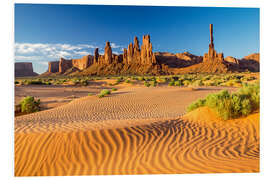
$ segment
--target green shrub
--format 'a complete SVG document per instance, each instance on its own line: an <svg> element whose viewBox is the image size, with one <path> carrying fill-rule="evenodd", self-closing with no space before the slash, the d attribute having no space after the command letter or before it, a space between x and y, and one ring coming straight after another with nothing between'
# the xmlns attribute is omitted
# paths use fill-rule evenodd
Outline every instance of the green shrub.
<svg viewBox="0 0 270 180"><path fill-rule="evenodd" d="M191 84L191 81L189 80L184 80L183 83L184 86L187 86Z"/></svg>
<svg viewBox="0 0 270 180"><path fill-rule="evenodd" d="M93 93L88 93L88 96L93 96Z"/></svg>
<svg viewBox="0 0 270 180"><path fill-rule="evenodd" d="M139 77L138 78L139 81L144 81L146 79L142 76L141 76Z"/></svg>
<svg viewBox="0 0 270 180"><path fill-rule="evenodd" d="M122 80L121 79L117 79L116 83L120 83Z"/></svg>
<svg viewBox="0 0 270 180"><path fill-rule="evenodd" d="M111 91L117 91L117 88L112 88Z"/></svg>
<svg viewBox="0 0 270 180"><path fill-rule="evenodd" d="M150 82L150 85L154 87L158 86L157 85L157 81L155 80L154 80Z"/></svg>
<svg viewBox="0 0 270 180"><path fill-rule="evenodd" d="M174 86L181 86L182 84L180 83L182 82L178 80L174 82Z"/></svg>
<svg viewBox="0 0 270 180"><path fill-rule="evenodd" d="M200 107L205 106L205 104L206 100L204 99L198 99L198 100L192 103L188 106L187 111L190 112Z"/></svg>
<svg viewBox="0 0 270 180"><path fill-rule="evenodd" d="M21 107L21 112L30 113L40 111L40 99L36 100L35 101L34 97L30 96L25 97L20 103Z"/></svg>
<svg viewBox="0 0 270 180"><path fill-rule="evenodd" d="M150 87L152 85L147 81L145 81L144 84L146 87Z"/></svg>
<svg viewBox="0 0 270 180"><path fill-rule="evenodd" d="M124 81L126 82L124 83L128 83L132 82L128 79Z"/></svg>
<svg viewBox="0 0 270 180"><path fill-rule="evenodd" d="M174 81L170 81L168 85L170 86L174 86L175 82Z"/></svg>
<svg viewBox="0 0 270 180"><path fill-rule="evenodd" d="M202 80L197 80L193 82L192 85L195 86L203 86L203 84Z"/></svg>
<svg viewBox="0 0 270 180"><path fill-rule="evenodd" d="M105 89L101 90L101 91L98 95L99 98L103 97L107 95L111 94L111 91L107 89Z"/></svg>
<svg viewBox="0 0 270 180"><path fill-rule="evenodd" d="M221 118L225 120L230 119L237 118L242 116L246 116L259 109L260 105L260 89L259 84L254 84L250 85L246 85L238 91L230 94L227 90L223 90L218 93L210 94L204 99L198 99L200 100L194 102L188 106L187 111L189 112L199 107L206 106L216 111Z"/></svg>

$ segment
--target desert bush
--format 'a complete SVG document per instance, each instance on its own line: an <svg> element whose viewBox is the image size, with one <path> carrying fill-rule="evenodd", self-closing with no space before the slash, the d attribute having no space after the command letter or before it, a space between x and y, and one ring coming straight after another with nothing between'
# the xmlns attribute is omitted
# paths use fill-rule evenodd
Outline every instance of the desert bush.
<svg viewBox="0 0 270 180"><path fill-rule="evenodd" d="M195 86L203 86L204 85L202 81L203 80L197 80L193 82L192 85Z"/></svg>
<svg viewBox="0 0 270 180"><path fill-rule="evenodd" d="M128 79L124 81L126 82L124 83L128 83L132 82Z"/></svg>
<svg viewBox="0 0 270 180"><path fill-rule="evenodd" d="M189 112L199 107L206 106L216 111L221 118L225 120L230 119L237 118L242 116L246 116L259 109L260 103L260 95L259 93L260 89L259 84L253 84L251 85L246 85L238 91L230 94L227 90L223 90L218 93L210 94L204 99L200 99L194 102L188 106L187 111Z"/></svg>
<svg viewBox="0 0 270 180"><path fill-rule="evenodd" d="M157 82L158 81L154 80L150 82L151 86L156 87L157 86Z"/></svg>
<svg viewBox="0 0 270 180"><path fill-rule="evenodd" d="M19 81L16 81L13 83L18 84L19 84Z"/></svg>
<svg viewBox="0 0 270 180"><path fill-rule="evenodd" d="M180 83L182 82L178 80L174 82L174 86L181 86L182 84Z"/></svg>
<svg viewBox="0 0 270 180"><path fill-rule="evenodd" d="M103 97L107 95L111 94L111 91L107 89L105 89L101 90L101 91L98 95L99 98Z"/></svg>
<svg viewBox="0 0 270 180"><path fill-rule="evenodd" d="M93 96L93 93L88 93L88 96Z"/></svg>
<svg viewBox="0 0 270 180"><path fill-rule="evenodd" d="M174 86L175 82L174 81L170 81L168 85L170 86Z"/></svg>
<svg viewBox="0 0 270 180"><path fill-rule="evenodd" d="M111 91L117 91L117 88L112 88Z"/></svg>
<svg viewBox="0 0 270 180"><path fill-rule="evenodd" d="M187 86L191 84L191 81L189 80L184 80L183 83L184 86Z"/></svg>
<svg viewBox="0 0 270 180"><path fill-rule="evenodd" d="M144 81L146 79L142 76L141 76L139 77L138 78L139 81Z"/></svg>
<svg viewBox="0 0 270 180"><path fill-rule="evenodd" d="M26 80L24 84L28 85L32 84L30 85L40 85L45 84L40 80L27 80L27 82Z"/></svg>
<svg viewBox="0 0 270 180"><path fill-rule="evenodd" d="M187 111L190 112L200 107L205 106L205 104L206 100L204 99L198 99L198 100L192 103L187 107Z"/></svg>
<svg viewBox="0 0 270 180"><path fill-rule="evenodd" d="M29 113L36 112L40 110L40 99L36 100L35 99L35 98L31 96L28 96L24 98L20 103L21 108L21 112Z"/></svg>
<svg viewBox="0 0 270 180"><path fill-rule="evenodd" d="M152 85L147 81L145 81L144 84L146 87L150 87Z"/></svg>

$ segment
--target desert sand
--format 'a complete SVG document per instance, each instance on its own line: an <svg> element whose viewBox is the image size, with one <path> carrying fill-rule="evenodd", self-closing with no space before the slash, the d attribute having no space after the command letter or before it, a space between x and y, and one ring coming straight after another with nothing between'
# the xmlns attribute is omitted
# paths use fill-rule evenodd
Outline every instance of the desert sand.
<svg viewBox="0 0 270 180"><path fill-rule="evenodd" d="M123 174L157 174L180 173L214 173L237 172L259 172L259 113L253 114L245 118L226 121L220 120L215 113L205 107L185 115L185 108L194 100L204 97L208 94L225 88L218 87L202 87L196 90L189 88L163 87L131 87L122 88L108 96L103 98L99 98L95 96L82 97L60 106L48 110L21 116L15 117L15 176L47 176L70 175L100 175Z"/></svg>

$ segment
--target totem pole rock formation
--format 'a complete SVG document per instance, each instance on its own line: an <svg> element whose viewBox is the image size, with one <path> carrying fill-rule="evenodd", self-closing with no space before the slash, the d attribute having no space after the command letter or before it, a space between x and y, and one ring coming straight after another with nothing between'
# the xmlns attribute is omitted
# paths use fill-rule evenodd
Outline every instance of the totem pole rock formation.
<svg viewBox="0 0 270 180"><path fill-rule="evenodd" d="M206 53L203 58L203 62L210 62L208 61L215 62L213 61L223 62L224 60L224 58L223 53L221 53L217 54L214 48L213 37L213 24L210 24L210 42L209 47L208 54Z"/></svg>

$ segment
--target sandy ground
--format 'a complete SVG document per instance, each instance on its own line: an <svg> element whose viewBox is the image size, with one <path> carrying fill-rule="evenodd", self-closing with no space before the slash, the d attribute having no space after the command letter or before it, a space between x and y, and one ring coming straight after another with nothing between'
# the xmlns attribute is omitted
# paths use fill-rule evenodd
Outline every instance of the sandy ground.
<svg viewBox="0 0 270 180"><path fill-rule="evenodd" d="M67 175L136 174L193 173L240 172L259 172L259 114L255 114L243 119L225 122L218 119L213 112L206 109L183 116L186 108L191 102L212 92L220 91L220 87L203 88L194 91L188 88L164 87L134 87L130 86L119 90L104 98L93 96L79 98L67 104L51 109L27 115L15 117L15 176Z"/></svg>

